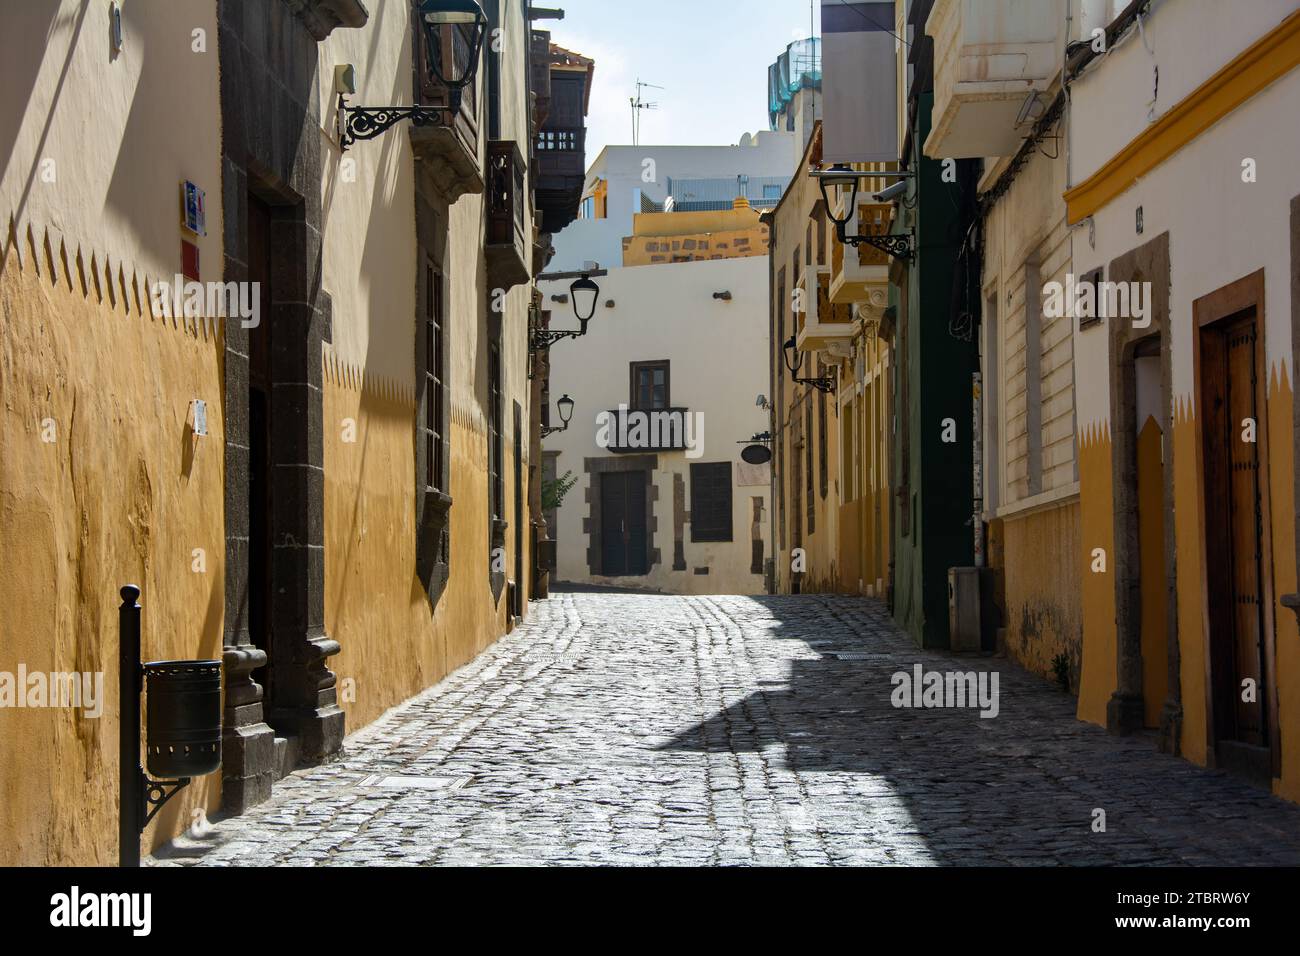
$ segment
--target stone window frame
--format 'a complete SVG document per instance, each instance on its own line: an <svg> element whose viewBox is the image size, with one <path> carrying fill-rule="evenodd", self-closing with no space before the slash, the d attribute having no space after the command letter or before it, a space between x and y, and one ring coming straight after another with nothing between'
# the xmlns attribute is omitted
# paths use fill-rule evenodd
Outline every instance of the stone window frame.
<svg viewBox="0 0 1300 956"><path fill-rule="evenodd" d="M661 552L655 545L655 536L658 530L658 519L655 506L660 494L654 476L659 467L657 454L643 455L624 455L584 459L584 471L588 479L583 495L589 511L583 519L583 532L588 537L587 562L589 571L592 576L603 576L603 560L601 516L601 493L599 476L608 473L642 471L646 472L646 505L647 575L662 562Z"/></svg>

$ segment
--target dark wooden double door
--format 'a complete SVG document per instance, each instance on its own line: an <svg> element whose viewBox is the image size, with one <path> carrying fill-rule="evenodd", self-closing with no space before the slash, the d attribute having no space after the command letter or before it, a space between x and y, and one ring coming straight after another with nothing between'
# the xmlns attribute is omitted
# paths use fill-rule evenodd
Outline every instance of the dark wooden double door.
<svg viewBox="0 0 1300 956"><path fill-rule="evenodd" d="M631 576L648 574L649 560L646 507L647 501L647 472L642 471L604 473L600 479L601 549L602 564L601 569L603 576Z"/></svg>

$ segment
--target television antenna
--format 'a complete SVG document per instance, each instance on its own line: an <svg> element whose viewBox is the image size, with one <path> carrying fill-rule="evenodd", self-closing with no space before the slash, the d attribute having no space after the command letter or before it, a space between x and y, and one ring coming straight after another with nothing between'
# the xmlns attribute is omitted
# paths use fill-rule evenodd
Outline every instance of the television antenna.
<svg viewBox="0 0 1300 956"><path fill-rule="evenodd" d="M629 99L632 111L632 119L633 145L639 145L641 117L643 111L658 109L659 104L655 102L648 102L643 99L643 89L664 89L663 87L644 82L638 78L636 82L636 96Z"/></svg>

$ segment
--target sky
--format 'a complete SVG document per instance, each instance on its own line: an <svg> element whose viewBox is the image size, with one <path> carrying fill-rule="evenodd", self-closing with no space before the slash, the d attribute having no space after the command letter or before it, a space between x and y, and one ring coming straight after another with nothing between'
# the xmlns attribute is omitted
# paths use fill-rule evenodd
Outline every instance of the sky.
<svg viewBox="0 0 1300 956"><path fill-rule="evenodd" d="M642 111L641 142L646 145L727 145L737 143L743 134L768 129L766 70L792 41L809 37L813 3L805 0L586 0L539 0L538 6L563 8L566 19L537 21L536 27L552 30L552 41L597 61L588 122L586 157L590 164L605 146L632 143L632 111L629 101L635 95L637 78L664 88L644 90L643 99L658 103L658 109ZM820 4L818 0L814 24L820 29Z"/></svg>

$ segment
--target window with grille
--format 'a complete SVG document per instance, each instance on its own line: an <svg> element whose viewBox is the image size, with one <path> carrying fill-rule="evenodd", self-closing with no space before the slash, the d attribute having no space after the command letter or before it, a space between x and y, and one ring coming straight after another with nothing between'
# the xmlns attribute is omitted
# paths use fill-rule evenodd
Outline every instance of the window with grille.
<svg viewBox="0 0 1300 956"><path fill-rule="evenodd" d="M696 542L729 542L733 540L732 517L732 467L730 462L713 463L692 463L690 467L691 493L691 541Z"/></svg>
<svg viewBox="0 0 1300 956"><path fill-rule="evenodd" d="M429 258L425 265L425 347L424 363L425 385L425 489L445 492L443 467L446 454L446 438L443 432L443 414L445 398L445 383L443 378L444 344L444 325L442 276Z"/></svg>

